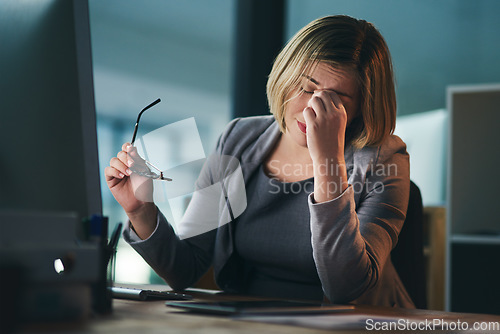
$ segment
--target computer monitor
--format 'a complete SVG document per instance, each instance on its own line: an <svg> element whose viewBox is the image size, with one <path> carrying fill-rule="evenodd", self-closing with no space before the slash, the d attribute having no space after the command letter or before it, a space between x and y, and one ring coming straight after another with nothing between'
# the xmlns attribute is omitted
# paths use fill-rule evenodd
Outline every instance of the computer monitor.
<svg viewBox="0 0 500 334"><path fill-rule="evenodd" d="M1 115L0 126L1 145L0 152L0 209L43 212L75 212L82 218L102 212L98 163L95 109L93 86L88 5L87 0L43 0L33 1L1 0L0 5L0 89L1 93L0 104Z"/></svg>
<svg viewBox="0 0 500 334"><path fill-rule="evenodd" d="M447 242L446 255L446 310L457 312L468 312L494 314L500 314L498 279L500 275L500 267L496 264L500 255L500 225L497 211L500 182L497 171L500 164L500 156L498 152L498 128L500 124L500 83L492 84L456 85L447 87L447 107L449 111L449 134L447 175L446 238Z"/></svg>
<svg viewBox="0 0 500 334"><path fill-rule="evenodd" d="M85 235L81 219L90 215L102 213L98 161L96 123L93 83L88 4L86 0L0 0L0 140L0 223L2 234L0 241L0 277L5 291L0 299L0 322L3 328L15 325L19 320L40 321L81 318L88 314L91 304L97 312L107 307L106 286L105 257L102 252L104 228L100 231L100 242L83 242Z"/></svg>
<svg viewBox="0 0 500 334"><path fill-rule="evenodd" d="M469 85L459 85L447 87L447 106L450 111L449 132L447 207L448 231L453 238L458 235L471 236L494 236L500 245L500 226L496 208L498 204L498 190L500 186L500 181L496 174L500 161L498 146L497 131L500 124L500 84Z"/></svg>

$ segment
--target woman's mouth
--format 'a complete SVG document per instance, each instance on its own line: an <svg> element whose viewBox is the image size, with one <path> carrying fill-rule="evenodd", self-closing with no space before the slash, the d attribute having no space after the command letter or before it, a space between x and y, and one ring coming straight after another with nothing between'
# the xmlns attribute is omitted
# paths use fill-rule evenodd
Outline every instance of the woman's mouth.
<svg viewBox="0 0 500 334"><path fill-rule="evenodd" d="M302 132L305 134L306 134L306 128L307 128L306 124L301 122L297 120L297 123L300 130Z"/></svg>

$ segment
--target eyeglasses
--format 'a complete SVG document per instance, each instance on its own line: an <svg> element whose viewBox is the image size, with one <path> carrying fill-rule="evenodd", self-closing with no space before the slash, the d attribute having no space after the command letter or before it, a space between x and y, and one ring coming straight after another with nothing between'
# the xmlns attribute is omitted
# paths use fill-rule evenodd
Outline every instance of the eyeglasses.
<svg viewBox="0 0 500 334"><path fill-rule="evenodd" d="M141 158L142 161L138 161L134 160L134 164L129 168L136 174L141 176L153 179L169 181L173 180L164 176L162 171L150 162L146 160ZM131 144L133 146L135 141L138 129L139 123L141 117L144 112L160 102L162 101L159 97L158 99L153 102L142 109L137 118L135 125L132 139ZM151 169L158 171L156 172L152 171Z"/></svg>

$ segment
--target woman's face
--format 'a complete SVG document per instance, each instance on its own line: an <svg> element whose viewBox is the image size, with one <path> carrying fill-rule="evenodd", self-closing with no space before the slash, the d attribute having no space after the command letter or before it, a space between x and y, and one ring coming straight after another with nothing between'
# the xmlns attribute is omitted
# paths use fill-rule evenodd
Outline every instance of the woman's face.
<svg viewBox="0 0 500 334"><path fill-rule="evenodd" d="M315 92L323 90L333 91L339 96L343 104L347 114L347 127L358 113L359 105L359 91L355 76L350 70L335 69L326 63L320 63L315 68L311 76L304 76L301 80L299 88L291 93L292 98L288 103L285 110L285 122L287 130L285 134L302 147L307 147L305 120L304 121L303 111L308 105L309 101Z"/></svg>

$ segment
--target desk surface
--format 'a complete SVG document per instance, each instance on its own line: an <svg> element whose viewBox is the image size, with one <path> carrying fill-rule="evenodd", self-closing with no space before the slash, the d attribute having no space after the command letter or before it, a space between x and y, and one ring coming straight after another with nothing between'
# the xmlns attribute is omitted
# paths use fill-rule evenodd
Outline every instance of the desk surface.
<svg viewBox="0 0 500 334"><path fill-rule="evenodd" d="M165 301L137 301L114 299L113 304L113 314L96 316L83 322L70 324L46 325L31 325L20 333L110 333L125 334L130 333L137 334L160 333L202 333L206 334L243 333L284 333L288 334L301 333L307 334L312 333L326 333L325 329L299 327L290 325L236 320L225 316L204 315L190 313L165 306ZM492 315L453 313L439 311L398 309L367 306L358 306L348 314L369 315L375 318L384 317L392 317L421 321L439 319L455 322L458 320L469 323L471 328L474 322L492 322L500 324L500 316ZM189 292L198 300L242 300L239 296L216 295L205 292ZM366 330L338 330L337 333L366 333ZM477 331L477 333L499 333L499 331L483 331ZM337 313L327 316L336 317ZM426 331L417 331L421 333Z"/></svg>

